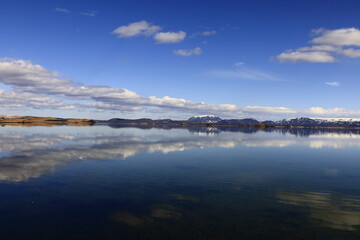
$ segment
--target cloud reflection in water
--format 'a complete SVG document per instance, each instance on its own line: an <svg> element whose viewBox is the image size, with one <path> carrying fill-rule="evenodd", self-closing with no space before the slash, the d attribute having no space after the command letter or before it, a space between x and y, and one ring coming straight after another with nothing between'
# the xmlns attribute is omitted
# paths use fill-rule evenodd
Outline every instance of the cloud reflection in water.
<svg viewBox="0 0 360 240"><path fill-rule="evenodd" d="M309 218L316 224L327 227L344 230L354 231L358 229L356 227L360 226L360 199L352 197L342 197L340 198L330 193L312 192L292 193L294 192L278 192L277 197L281 203L310 208Z"/></svg>
<svg viewBox="0 0 360 240"><path fill-rule="evenodd" d="M0 128L0 181L19 182L34 178L53 171L57 165L86 160L100 160L128 158L142 152L152 153L159 152L164 154L192 149L200 149L209 147L232 148L237 146L256 147L272 147L305 146L312 148L319 148L328 147L333 148L360 147L360 134L324 132L303 137L286 132L275 131L271 132L242 130L234 131L220 131L216 129L195 130L181 129L166 130L162 129L149 129L145 130L130 128L107 129L100 127L92 127L98 131L87 133L81 132L84 128L69 127L65 128L53 128L47 134L48 128L39 128L30 130L25 128L15 131L10 127ZM64 129L69 130L64 133Z"/></svg>

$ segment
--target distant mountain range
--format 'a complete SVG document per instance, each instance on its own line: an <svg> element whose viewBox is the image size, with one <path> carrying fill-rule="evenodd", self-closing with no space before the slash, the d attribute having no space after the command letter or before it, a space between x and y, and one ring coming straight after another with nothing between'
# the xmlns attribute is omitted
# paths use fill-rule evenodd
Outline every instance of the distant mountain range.
<svg viewBox="0 0 360 240"><path fill-rule="evenodd" d="M357 120L347 119L315 119L303 117L290 119L285 119L277 121L259 121L255 119L251 118L239 119L221 119L220 117L213 115L200 115L192 117L187 120L175 120L167 119L153 120L148 118L136 119L127 119L115 118L105 121L96 121L97 124L126 125L146 125L169 126L176 126L174 125L183 126L227 126L250 127L266 128L269 127L294 127L298 128L301 127L314 128L318 127L331 128L360 128L360 121L356 119Z"/></svg>
<svg viewBox="0 0 360 240"><path fill-rule="evenodd" d="M278 121L259 121L253 118L237 119L229 119L223 120L217 116L211 115L206 116L197 116L191 117L188 121L194 122L213 123L217 125L239 125L254 126L262 124L268 126L278 126L301 127L360 127L360 122L358 119L354 120L350 119L315 119L303 117L296 118L290 119L285 119Z"/></svg>
<svg viewBox="0 0 360 240"><path fill-rule="evenodd" d="M21 124L32 125L91 125L95 124L100 125L109 125L114 127L129 126L156 127L168 128L175 127L187 127L191 126L200 127L256 127L261 129L270 127L305 128L360 128L360 119L316 119L304 117L289 119L285 119L277 121L259 121L253 118L237 119L221 119L220 117L213 115L204 115L194 116L186 120L176 120L166 119L154 120L149 118L133 119L114 118L109 120L74 119L68 119L45 117L15 116L0 115L0 125L17 125Z"/></svg>
<svg viewBox="0 0 360 240"><path fill-rule="evenodd" d="M302 127L360 127L360 121L356 120L348 119L350 120L334 119L315 119L303 117L299 117L301 118L287 119L286 119L278 121L263 121L264 124L274 126L283 126Z"/></svg>
<svg viewBox="0 0 360 240"><path fill-rule="evenodd" d="M214 115L197 115L199 116L194 116L188 119L189 122L195 122L212 123L216 123L222 120L222 119Z"/></svg>

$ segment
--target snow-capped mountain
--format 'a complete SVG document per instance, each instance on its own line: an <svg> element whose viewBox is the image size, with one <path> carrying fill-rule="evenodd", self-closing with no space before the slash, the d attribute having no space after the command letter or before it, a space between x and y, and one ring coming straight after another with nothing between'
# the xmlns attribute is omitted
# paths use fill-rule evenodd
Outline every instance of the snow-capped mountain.
<svg viewBox="0 0 360 240"><path fill-rule="evenodd" d="M299 117L301 118L288 119L284 119L279 121L265 121L264 123L269 125L282 126L294 126L315 127L360 127L360 122L356 119L315 119L303 117Z"/></svg>
<svg viewBox="0 0 360 240"><path fill-rule="evenodd" d="M278 121L274 121L270 120L266 121L259 121L253 118L237 119L227 119L223 120L217 116L213 115L197 115L199 116L194 116L185 121L166 119L162 119L154 120L146 118L138 119L126 119L116 118L105 121L95 121L99 124L104 124L119 125L130 124L132 125L137 124L143 126L163 126L161 127L170 126L189 126L193 125L198 127L199 126L214 126L247 127L252 126L257 127L261 127L261 125L265 125L262 127L269 127L273 126L280 127L315 128L360 128L360 119L352 118L332 118L322 119L318 118L316 119L304 117L295 118L291 119L285 119Z"/></svg>
<svg viewBox="0 0 360 240"><path fill-rule="evenodd" d="M188 119L188 121L194 122L211 123L216 123L222 120L222 119L214 115L196 115L198 116L194 116Z"/></svg>

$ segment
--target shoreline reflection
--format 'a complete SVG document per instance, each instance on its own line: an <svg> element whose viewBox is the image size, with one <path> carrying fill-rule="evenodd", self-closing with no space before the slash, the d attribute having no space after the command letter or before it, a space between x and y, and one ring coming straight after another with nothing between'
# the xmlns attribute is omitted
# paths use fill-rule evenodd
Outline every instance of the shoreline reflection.
<svg viewBox="0 0 360 240"><path fill-rule="evenodd" d="M342 133L338 131L316 131L310 130L307 134L305 129L300 129L298 135L293 128L290 132L282 131L259 131L253 128L236 129L238 131L224 131L214 128L182 129L174 129L168 130L154 128L145 130L133 128L119 128L114 130L95 126L90 129L94 132L86 133L86 129L73 127L53 129L48 133L44 132L44 128L18 130L14 132L11 127L1 127L0 142L0 181L9 182L21 182L54 171L56 166L73 162L88 160L124 159L144 152L149 153L160 152L164 154L189 150L213 147L226 148L233 148L238 146L249 147L271 147L281 148L293 146L299 146L317 149L326 147L335 149L353 147L360 147L360 136L359 131Z"/></svg>

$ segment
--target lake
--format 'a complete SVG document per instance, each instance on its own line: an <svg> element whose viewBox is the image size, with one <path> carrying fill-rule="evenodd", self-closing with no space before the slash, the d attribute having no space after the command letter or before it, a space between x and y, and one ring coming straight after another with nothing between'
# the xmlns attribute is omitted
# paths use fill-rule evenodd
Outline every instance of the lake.
<svg viewBox="0 0 360 240"><path fill-rule="evenodd" d="M258 130L254 128L175 128L171 129L149 128L133 128L117 126L103 126L81 127L60 126L56 127L0 127L0 239L213 239L360 239L360 130L280 129Z"/></svg>

